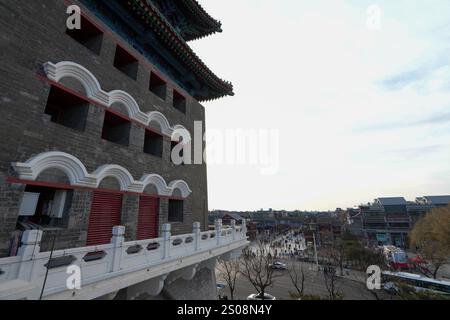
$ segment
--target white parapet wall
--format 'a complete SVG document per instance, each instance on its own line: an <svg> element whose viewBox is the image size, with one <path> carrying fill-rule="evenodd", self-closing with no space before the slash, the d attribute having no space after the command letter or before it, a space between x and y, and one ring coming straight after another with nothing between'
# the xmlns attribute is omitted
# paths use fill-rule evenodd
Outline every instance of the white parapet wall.
<svg viewBox="0 0 450 320"><path fill-rule="evenodd" d="M223 228L221 220L216 220L216 230L201 232L199 223L194 223L192 234L172 236L170 224L162 225L161 238L127 242L124 241L125 226L113 227L113 236L109 244L48 252L40 252L40 243L43 231L36 230L26 231L23 236L18 256L0 259L0 300L15 299L37 300L41 299L78 299L87 300L108 296L112 297L121 289L133 287L137 294L144 293L156 296L161 292L166 282L179 278L187 280L193 279L197 271L204 267L213 268L218 258L228 259L239 255L242 249L248 245L246 225L238 226L233 223L229 228Z"/></svg>

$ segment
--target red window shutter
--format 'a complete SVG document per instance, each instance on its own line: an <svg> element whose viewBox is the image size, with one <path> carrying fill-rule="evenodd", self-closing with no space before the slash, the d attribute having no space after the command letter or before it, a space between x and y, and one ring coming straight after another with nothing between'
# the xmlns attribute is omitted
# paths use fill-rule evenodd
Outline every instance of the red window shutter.
<svg viewBox="0 0 450 320"><path fill-rule="evenodd" d="M110 243L112 236L112 228L121 224L122 195L118 193L113 193L94 191L89 219L89 222L87 238L87 246L100 245Z"/></svg>
<svg viewBox="0 0 450 320"><path fill-rule="evenodd" d="M142 196L140 197L139 210L138 224L137 233L137 240L153 239L158 237L158 217L159 201L156 197Z"/></svg>

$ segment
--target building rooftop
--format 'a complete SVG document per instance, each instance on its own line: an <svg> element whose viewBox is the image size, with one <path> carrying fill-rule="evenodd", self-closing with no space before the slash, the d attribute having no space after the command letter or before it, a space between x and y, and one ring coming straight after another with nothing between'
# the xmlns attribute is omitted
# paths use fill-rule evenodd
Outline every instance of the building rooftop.
<svg viewBox="0 0 450 320"><path fill-rule="evenodd" d="M142 0L130 0L125 2L129 9L138 19L144 26L155 33L158 39L177 59L180 62L192 72L203 87L209 89L204 92L197 92L192 95L199 101L204 101L213 100L227 95L234 96L233 85L229 82L225 81L216 76L195 53L189 46L186 41L193 38L189 37L183 38L184 30L180 25L180 22L173 24L167 19L167 12L165 16L152 1ZM215 24L206 17L207 15L197 2L192 0L179 1L179 6L190 8L196 18L205 21L209 20L209 24ZM207 29L209 33L215 30L222 30L218 27ZM196 37L200 37L202 34L197 33ZM181 9L177 10L173 9L177 12L183 11Z"/></svg>
<svg viewBox="0 0 450 320"><path fill-rule="evenodd" d="M441 196L424 196L423 198L427 204L436 205L446 205L450 204L450 195L445 195Z"/></svg>
<svg viewBox="0 0 450 320"><path fill-rule="evenodd" d="M233 219L239 221L243 220L243 217L236 213L228 213L223 216L229 215L227 216L229 216Z"/></svg>
<svg viewBox="0 0 450 320"><path fill-rule="evenodd" d="M210 16L196 0L182 0L176 1L156 0L146 1L149 2L153 2L159 10L186 41L192 41L212 34L218 32L222 32L221 26L221 22Z"/></svg>
<svg viewBox="0 0 450 320"><path fill-rule="evenodd" d="M383 206L398 205L407 205L407 202L404 197L387 197L383 198L379 198L375 199L375 204L378 204Z"/></svg>

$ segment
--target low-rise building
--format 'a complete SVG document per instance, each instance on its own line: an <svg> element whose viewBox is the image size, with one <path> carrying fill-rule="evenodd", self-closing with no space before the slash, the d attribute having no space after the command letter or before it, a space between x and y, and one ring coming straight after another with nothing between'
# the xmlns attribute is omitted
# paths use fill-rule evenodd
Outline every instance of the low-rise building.
<svg viewBox="0 0 450 320"><path fill-rule="evenodd" d="M409 247L408 236L417 221L433 209L442 206L446 206L450 204L450 196L426 196L424 197L416 198L415 201L408 201L403 197L377 198L371 203L361 205L356 209L347 210L348 225L345 227L352 233L362 238L370 245L393 245L404 248Z"/></svg>

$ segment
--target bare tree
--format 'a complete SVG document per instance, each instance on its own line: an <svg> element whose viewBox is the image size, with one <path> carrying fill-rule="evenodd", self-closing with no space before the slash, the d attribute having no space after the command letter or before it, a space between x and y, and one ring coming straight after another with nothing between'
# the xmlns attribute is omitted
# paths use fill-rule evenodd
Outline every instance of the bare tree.
<svg viewBox="0 0 450 320"><path fill-rule="evenodd" d="M234 300L234 294L236 286L236 281L238 276L240 272L240 264L239 260L234 260L230 261L222 261L218 264L217 268L219 272L220 277L227 283L229 289L230 295L231 300Z"/></svg>
<svg viewBox="0 0 450 320"><path fill-rule="evenodd" d="M342 299L342 295L339 291L339 284L338 286L339 277L337 273L337 269L341 264L342 259L340 250L333 246L329 246L321 249L319 253L321 260L325 261L326 263L323 270L323 275L324 283L328 293L328 298L331 300L337 300Z"/></svg>
<svg viewBox="0 0 450 320"><path fill-rule="evenodd" d="M268 287L272 287L274 283L274 279L279 276L272 267L275 259L266 241L260 241L256 247L247 247L243 252L241 260L241 274L246 278L259 294L263 297Z"/></svg>
<svg viewBox="0 0 450 320"><path fill-rule="evenodd" d="M331 300L341 300L343 296L342 295L339 291L338 282L339 278L337 274L337 271L335 266L325 266L323 271L324 277L324 281L328 294L328 298Z"/></svg>
<svg viewBox="0 0 450 320"><path fill-rule="evenodd" d="M294 294L291 293L291 296L299 297L300 298L304 296L305 282L305 273L303 268L303 264L304 263L300 262L298 264L294 263L290 264L292 265L288 268L288 274L290 278L293 285L297 292Z"/></svg>
<svg viewBox="0 0 450 320"><path fill-rule="evenodd" d="M350 232L345 232L342 236L334 240L331 246L333 249L328 251L329 258L333 264L339 268L340 275L343 276L344 274L344 265L349 262L352 252L357 246L359 249L360 245L356 237L349 233Z"/></svg>
<svg viewBox="0 0 450 320"><path fill-rule="evenodd" d="M352 274L355 280L361 283L361 290L364 292L368 292L377 300L382 300L384 295L381 295L381 291L376 289L369 289L367 285L366 286L368 274L366 273L369 266L375 265L382 268L385 263L383 255L380 252L374 251L368 248L364 247L362 243L358 241L353 244L348 250L347 257L347 261L351 263L353 268Z"/></svg>
<svg viewBox="0 0 450 320"><path fill-rule="evenodd" d="M344 265L346 258L347 250L346 252L347 247L345 241L341 239L338 239L334 241L333 248L334 250L332 251L334 256L332 257L334 261L339 269L340 275L343 276L344 274Z"/></svg>

